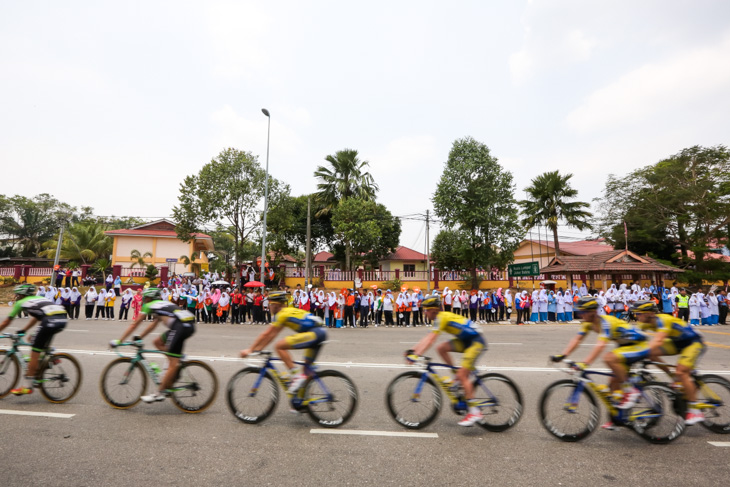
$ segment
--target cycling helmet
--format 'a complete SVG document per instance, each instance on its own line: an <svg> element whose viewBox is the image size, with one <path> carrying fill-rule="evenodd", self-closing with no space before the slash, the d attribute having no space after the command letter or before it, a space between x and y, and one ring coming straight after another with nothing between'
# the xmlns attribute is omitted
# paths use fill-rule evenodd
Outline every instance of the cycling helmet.
<svg viewBox="0 0 730 487"><path fill-rule="evenodd" d="M32 284L20 284L14 288L14 294L21 296L32 296L36 294L36 286Z"/></svg>
<svg viewBox="0 0 730 487"><path fill-rule="evenodd" d="M595 297L588 296L584 296L579 299L575 306L575 310L582 311L597 310L599 306L597 301Z"/></svg>
<svg viewBox="0 0 730 487"><path fill-rule="evenodd" d="M658 308L654 302L646 300L641 301L637 301L631 304L630 309L633 313L648 312L658 312Z"/></svg>
<svg viewBox="0 0 730 487"><path fill-rule="evenodd" d="M441 308L441 298L437 295L430 295L425 297L420 306L425 309L430 308Z"/></svg>
<svg viewBox="0 0 730 487"><path fill-rule="evenodd" d="M285 291L273 291L268 294L268 298L269 302L287 303L289 298L289 293Z"/></svg>
<svg viewBox="0 0 730 487"><path fill-rule="evenodd" d="M154 287L151 287L143 291L143 297L145 298L149 298L154 300L158 300L162 299L161 292L162 291L158 288Z"/></svg>

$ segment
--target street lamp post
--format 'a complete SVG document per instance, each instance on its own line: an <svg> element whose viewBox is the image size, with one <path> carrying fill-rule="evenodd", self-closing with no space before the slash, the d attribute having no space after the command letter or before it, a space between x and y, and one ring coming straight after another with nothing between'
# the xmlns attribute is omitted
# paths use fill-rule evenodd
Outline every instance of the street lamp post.
<svg viewBox="0 0 730 487"><path fill-rule="evenodd" d="M268 118L267 141L266 166L265 195L263 219L262 244L260 269L261 275L261 282L265 283L265 276L264 272L266 259L265 258L267 224L268 198L268 182L269 178L268 174L269 158L270 125L270 113L266 108L262 108L262 113Z"/></svg>

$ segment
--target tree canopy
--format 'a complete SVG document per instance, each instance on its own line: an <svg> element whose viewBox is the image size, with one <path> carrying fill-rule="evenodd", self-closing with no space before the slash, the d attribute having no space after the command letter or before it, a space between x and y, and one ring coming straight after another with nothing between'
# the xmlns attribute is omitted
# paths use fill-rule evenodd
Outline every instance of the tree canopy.
<svg viewBox="0 0 730 487"><path fill-rule="evenodd" d="M511 172L503 169L496 158L492 156L488 147L469 136L454 142L433 198L435 212L442 222L442 226L460 232L468 249L463 256L462 266L471 270L473 285L477 283L476 268L504 268L513 258L513 254L524 234L518 220L518 211L514 196L515 189Z"/></svg>
<svg viewBox="0 0 730 487"><path fill-rule="evenodd" d="M205 225L221 223L232 232L234 243L234 259L237 267L243 257L243 244L261 237L265 176L265 170L261 168L257 157L251 153L227 147L207 164L202 167L198 174L187 176L181 186L177 204L173 209L173 214L179 239L189 241L194 233L202 230ZM289 194L289 187L269 175L269 198L274 201L280 193Z"/></svg>
<svg viewBox="0 0 730 487"><path fill-rule="evenodd" d="M617 247L623 247L625 242L623 223L627 225L630 250L645 251L652 256L668 260L685 268L684 278L691 284L700 284L704 281L730 280L730 265L718 259L707 258L708 251L728 244L730 229L730 151L723 145L713 147L692 146L656 163L622 176L611 175L606 184L602 197L597 199L599 232Z"/></svg>
<svg viewBox="0 0 730 487"><path fill-rule="evenodd" d="M591 229L590 220L592 214L586 210L591 205L580 201L570 201L577 197L578 191L571 187L569 180L574 176L570 173L562 175L557 171L542 173L532 180L530 185L525 190L528 195L528 199L519 202L523 213L522 225L527 230L537 225L545 225L552 231L554 239L555 256L560 255L560 250L558 236L558 226L560 222L565 222L569 226L582 230Z"/></svg>

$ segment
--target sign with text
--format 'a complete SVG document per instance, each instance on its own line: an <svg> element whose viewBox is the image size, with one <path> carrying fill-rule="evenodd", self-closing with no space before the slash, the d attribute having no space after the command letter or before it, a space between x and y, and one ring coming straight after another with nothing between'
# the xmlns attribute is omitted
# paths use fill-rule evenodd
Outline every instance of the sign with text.
<svg viewBox="0 0 730 487"><path fill-rule="evenodd" d="M540 274L539 269L539 262L525 262L527 263L514 264L508 265L508 277L519 277L536 276Z"/></svg>

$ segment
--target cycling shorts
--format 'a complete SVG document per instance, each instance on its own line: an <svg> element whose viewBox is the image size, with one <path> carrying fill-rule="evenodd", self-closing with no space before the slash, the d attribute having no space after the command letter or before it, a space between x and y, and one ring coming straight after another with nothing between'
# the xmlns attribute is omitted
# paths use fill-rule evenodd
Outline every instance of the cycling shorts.
<svg viewBox="0 0 730 487"><path fill-rule="evenodd" d="M304 356L305 363L311 365L315 360L321 348L322 344L326 339L326 330L322 327L315 327L309 331L295 334L288 336L284 339L285 343L293 349L306 349Z"/></svg>
<svg viewBox="0 0 730 487"><path fill-rule="evenodd" d="M650 349L647 342L639 342L641 343L617 347L611 353L618 357L619 359L627 368L634 363L649 358Z"/></svg>
<svg viewBox="0 0 730 487"><path fill-rule="evenodd" d="M698 360L707 348L701 340L690 341L690 340L676 342L668 338L663 341L663 343L661 347L662 355L674 355L681 354L677 365L682 365L692 370L695 368Z"/></svg>
<svg viewBox="0 0 730 487"><path fill-rule="evenodd" d="M182 356L183 345L185 340L194 334L196 328L191 324L184 324L177 320L170 328L159 337L165 344L165 350L168 355L179 358Z"/></svg>
<svg viewBox="0 0 730 487"><path fill-rule="evenodd" d="M30 347L36 352L46 351L49 347L53 336L61 331L65 328L65 323L61 324L57 323L53 326L48 326L42 323L37 330Z"/></svg>
<svg viewBox="0 0 730 487"><path fill-rule="evenodd" d="M475 370L475 364L482 352L486 350L486 345L485 340L480 335L467 342L457 338L453 339L449 342L451 346L451 350L459 353L463 353L463 357L460 366L469 370Z"/></svg>

